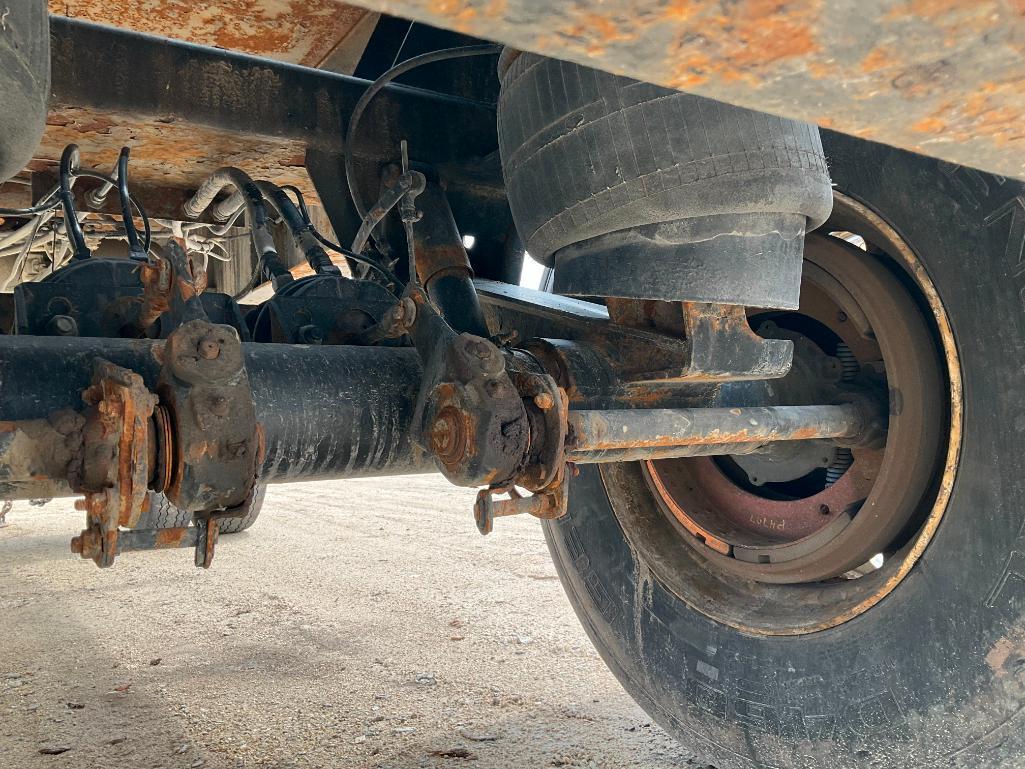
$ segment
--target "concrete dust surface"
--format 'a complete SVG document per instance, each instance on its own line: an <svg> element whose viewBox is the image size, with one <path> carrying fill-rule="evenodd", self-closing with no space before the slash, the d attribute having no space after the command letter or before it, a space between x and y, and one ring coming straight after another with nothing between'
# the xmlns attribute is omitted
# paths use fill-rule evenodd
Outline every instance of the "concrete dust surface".
<svg viewBox="0 0 1025 769"><path fill-rule="evenodd" d="M0 535L0 766L22 769L116 767L337 767L346 769L468 766L519 769L542 767L686 767L699 765L632 702L593 650L564 596L536 520L500 519L490 537L479 537L472 519L473 491L451 487L440 477L424 476L271 487L261 516L250 532L223 538L211 570L195 569L191 551L128 553L105 571L69 553L69 539L83 526L69 499L38 507L16 502Z"/></svg>

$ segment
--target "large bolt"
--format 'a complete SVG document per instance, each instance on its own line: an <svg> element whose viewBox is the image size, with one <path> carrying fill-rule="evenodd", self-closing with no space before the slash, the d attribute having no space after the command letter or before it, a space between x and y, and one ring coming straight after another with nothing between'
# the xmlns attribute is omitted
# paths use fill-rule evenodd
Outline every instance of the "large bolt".
<svg viewBox="0 0 1025 769"><path fill-rule="evenodd" d="M60 336L77 336L78 332L78 328L75 319L67 315L55 315L49 321L47 325L47 329L49 333Z"/></svg>
<svg viewBox="0 0 1025 769"><path fill-rule="evenodd" d="M209 338L204 338L199 341L198 346L198 354L204 359L209 360L216 359L220 354L220 345L215 339Z"/></svg>
<svg viewBox="0 0 1025 769"><path fill-rule="evenodd" d="M541 392L534 396L533 400L535 405L542 411L546 411L550 409L554 406L554 400L551 394L547 392Z"/></svg>
<svg viewBox="0 0 1025 769"><path fill-rule="evenodd" d="M441 415L434 421L431 431L431 447L433 452L439 455L446 454L452 445L456 428L454 421L447 415Z"/></svg>
<svg viewBox="0 0 1025 769"><path fill-rule="evenodd" d="M307 324L300 328L298 334L300 341L305 344L318 345L323 343L324 339L324 335L321 329L317 326L313 324Z"/></svg>
<svg viewBox="0 0 1025 769"><path fill-rule="evenodd" d="M494 345L486 340L468 335L464 335L461 344L462 354L471 360L475 358L479 361L480 369L487 374L494 376L505 370L505 363L502 356Z"/></svg>
<svg viewBox="0 0 1025 769"><path fill-rule="evenodd" d="M430 429L430 451L445 464L452 464L461 460L466 448L466 438L460 413L456 408L450 406L443 409L435 418Z"/></svg>
<svg viewBox="0 0 1025 769"><path fill-rule="evenodd" d="M71 543L71 552L79 555L83 558L96 560L102 552L102 542L99 534L95 529L91 528L82 531L79 535L72 538Z"/></svg>

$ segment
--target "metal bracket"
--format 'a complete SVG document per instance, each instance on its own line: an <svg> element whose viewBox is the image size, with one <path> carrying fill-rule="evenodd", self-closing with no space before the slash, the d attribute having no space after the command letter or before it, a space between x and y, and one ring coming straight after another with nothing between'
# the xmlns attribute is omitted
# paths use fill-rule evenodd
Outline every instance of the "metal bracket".
<svg viewBox="0 0 1025 769"><path fill-rule="evenodd" d="M217 542L219 537L221 520L235 516L234 512L223 512L197 515L193 526L157 529L135 529L119 531L114 555L119 555L126 552L164 549L195 548L195 566L209 569L213 559Z"/></svg>
<svg viewBox="0 0 1025 769"><path fill-rule="evenodd" d="M485 536L493 531L494 518L526 514L545 520L559 519L566 514L568 505L568 465L563 464L555 480L546 489L537 492L528 497L521 495L515 486L482 489L478 493L474 507L475 522L480 533ZM496 499L496 494L509 493L509 499Z"/></svg>

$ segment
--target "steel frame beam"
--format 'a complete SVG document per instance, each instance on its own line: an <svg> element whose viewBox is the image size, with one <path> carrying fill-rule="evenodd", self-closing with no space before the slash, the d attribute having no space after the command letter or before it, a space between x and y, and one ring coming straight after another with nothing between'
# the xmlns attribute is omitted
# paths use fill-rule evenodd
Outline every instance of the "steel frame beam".
<svg viewBox="0 0 1025 769"><path fill-rule="evenodd" d="M52 85L51 108L80 107L142 121L185 122L223 131L300 142L312 148L341 152L348 115L370 82L358 78L51 15ZM432 163L463 162L492 153L497 146L494 106L399 85L389 85L373 100L361 122L369 130L361 131L355 152L369 158L395 157L401 139L406 139L417 161Z"/></svg>

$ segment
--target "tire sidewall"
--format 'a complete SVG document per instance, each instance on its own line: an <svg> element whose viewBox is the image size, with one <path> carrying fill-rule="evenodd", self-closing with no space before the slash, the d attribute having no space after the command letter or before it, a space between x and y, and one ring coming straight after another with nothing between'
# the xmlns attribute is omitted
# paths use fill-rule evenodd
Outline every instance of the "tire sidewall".
<svg viewBox="0 0 1025 769"><path fill-rule="evenodd" d="M824 132L823 139L836 187L880 214L902 236L923 263L948 314L961 361L964 403L961 458L947 511L932 542L907 578L880 604L838 628L795 638L755 637L716 623L663 588L629 547L610 504L638 504L636 498L621 497L593 465L573 479L568 517L546 524L546 535L567 593L598 650L632 695L667 729L720 767L814 767L896 769L931 766L1021 767L1025 673L1025 483L1022 479L1025 417L1019 390L1025 356L1025 184L844 136Z"/></svg>

